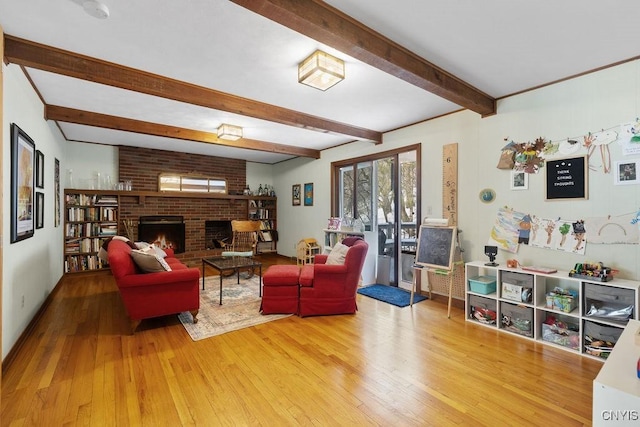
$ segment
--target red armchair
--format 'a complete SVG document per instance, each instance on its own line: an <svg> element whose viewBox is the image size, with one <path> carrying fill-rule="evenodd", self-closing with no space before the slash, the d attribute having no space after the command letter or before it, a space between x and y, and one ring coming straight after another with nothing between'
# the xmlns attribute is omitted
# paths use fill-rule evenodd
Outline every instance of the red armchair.
<svg viewBox="0 0 640 427"><path fill-rule="evenodd" d="M326 265L327 255L316 255L314 264L305 265L302 269L299 281L300 287L299 313L300 317L315 315L346 314L352 314L357 311L356 296L357 289L368 248L368 244L360 238L347 238L342 243L350 247L346 254L344 265Z"/></svg>
<svg viewBox="0 0 640 427"><path fill-rule="evenodd" d="M189 268L178 260L171 249L164 249L168 256L164 259L173 271L167 271L148 273L143 273L139 270L131 256L131 248L127 242L113 239L109 242L107 250L109 263L112 273L115 278L121 297L131 321L132 334L143 319L190 311L193 317L193 322L197 324L197 316L199 309L199 281L200 275L198 268Z"/></svg>

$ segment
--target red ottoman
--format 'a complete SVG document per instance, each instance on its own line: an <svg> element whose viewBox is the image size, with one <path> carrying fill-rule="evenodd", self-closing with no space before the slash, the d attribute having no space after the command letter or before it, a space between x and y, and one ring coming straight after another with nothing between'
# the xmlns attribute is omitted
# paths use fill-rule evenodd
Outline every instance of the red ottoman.
<svg viewBox="0 0 640 427"><path fill-rule="evenodd" d="M262 279L263 287L261 309L262 314L297 314L299 301L299 287L298 283L300 271L299 267L295 265L272 265L264 273Z"/></svg>

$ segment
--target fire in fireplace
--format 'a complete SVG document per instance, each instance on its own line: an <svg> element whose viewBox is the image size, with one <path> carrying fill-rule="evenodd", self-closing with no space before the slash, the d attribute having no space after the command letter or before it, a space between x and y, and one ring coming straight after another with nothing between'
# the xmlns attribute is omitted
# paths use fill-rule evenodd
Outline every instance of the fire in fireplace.
<svg viewBox="0 0 640 427"><path fill-rule="evenodd" d="M232 232L231 221L227 220L209 220L205 222L205 249L223 248L223 243L230 243L232 239Z"/></svg>
<svg viewBox="0 0 640 427"><path fill-rule="evenodd" d="M138 240L155 244L163 249L170 248L176 253L181 253L185 252L185 224L182 216L141 216L139 219L138 232Z"/></svg>

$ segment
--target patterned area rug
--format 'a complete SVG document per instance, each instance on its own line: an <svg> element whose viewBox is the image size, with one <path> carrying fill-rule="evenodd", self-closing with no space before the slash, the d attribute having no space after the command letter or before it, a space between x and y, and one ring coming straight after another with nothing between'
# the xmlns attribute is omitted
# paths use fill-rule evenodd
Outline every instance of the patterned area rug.
<svg viewBox="0 0 640 427"><path fill-rule="evenodd" d="M198 323L192 324L192 315L188 312L179 313L178 317L193 340L196 341L248 327L291 316L291 314L282 314L262 315L259 311L261 300L259 293L259 277L256 275L249 279L244 278L241 272L240 284L237 284L236 275L223 279L222 301L223 305L219 305L219 276L212 276L205 278L205 290L200 290L200 310L198 316Z"/></svg>
<svg viewBox="0 0 640 427"><path fill-rule="evenodd" d="M376 284L366 286L358 289L358 293L402 308L410 305L410 292L400 288L386 285ZM414 293L413 304L427 299L427 297Z"/></svg>

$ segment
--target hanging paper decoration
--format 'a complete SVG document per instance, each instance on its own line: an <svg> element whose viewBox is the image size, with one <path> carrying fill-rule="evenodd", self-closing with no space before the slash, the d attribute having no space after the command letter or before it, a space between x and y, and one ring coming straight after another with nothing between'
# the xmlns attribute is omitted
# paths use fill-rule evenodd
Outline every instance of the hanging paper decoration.
<svg viewBox="0 0 640 427"><path fill-rule="evenodd" d="M588 156L589 164L589 169L596 171L601 170L605 173L611 173L611 159L608 145L616 141L621 145L623 155L640 155L640 118L632 122L623 124L596 132L590 132L585 135L554 141L546 140L542 137L535 140L535 142L519 143L511 141L502 149L501 158L498 164L498 169L507 169L508 162L503 161L503 156L508 159L513 151L514 156L514 170L530 173L537 173L544 164L544 159L556 157L565 157L584 152Z"/></svg>
<svg viewBox="0 0 640 427"><path fill-rule="evenodd" d="M518 246L520 223L526 214L515 211L507 207L501 207L498 211L495 223L493 227L488 241L488 245L496 246L500 249L513 253L517 253Z"/></svg>
<svg viewBox="0 0 640 427"><path fill-rule="evenodd" d="M522 143L517 143L513 141L509 141L507 145L502 148L501 157L496 168L503 169L512 169L507 166L511 164L513 170L529 173L537 173L540 168L544 166L544 160L541 156L545 146L545 139L541 137L532 142Z"/></svg>

